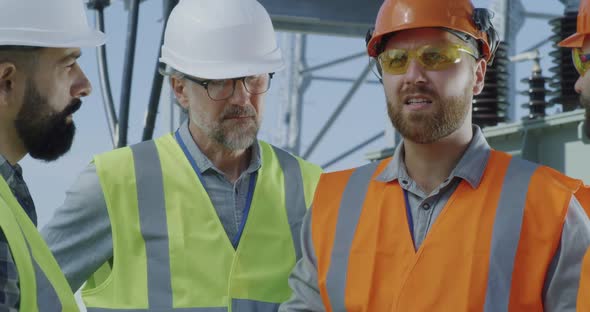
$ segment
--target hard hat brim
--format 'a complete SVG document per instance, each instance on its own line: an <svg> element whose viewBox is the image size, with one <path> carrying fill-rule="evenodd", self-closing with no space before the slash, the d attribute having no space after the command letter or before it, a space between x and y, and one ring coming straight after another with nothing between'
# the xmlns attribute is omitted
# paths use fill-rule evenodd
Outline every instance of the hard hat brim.
<svg viewBox="0 0 590 312"><path fill-rule="evenodd" d="M98 30L90 29L85 32L74 32L76 33L59 32L35 31L19 29L7 29L3 30L0 30L0 45L16 45L53 48L94 47L101 46L106 42L106 38L105 34Z"/></svg>
<svg viewBox="0 0 590 312"><path fill-rule="evenodd" d="M237 59L231 62L225 61L214 62L212 61L200 61L196 59L190 59L181 57L162 46L162 56L159 61L187 75L205 79L228 79L247 76L257 75L266 73L277 72L285 68L285 65L279 48L267 55L258 59Z"/></svg>
<svg viewBox="0 0 590 312"><path fill-rule="evenodd" d="M574 48L579 48L583 47L585 38L587 34L579 33L575 33L557 44L561 47Z"/></svg>

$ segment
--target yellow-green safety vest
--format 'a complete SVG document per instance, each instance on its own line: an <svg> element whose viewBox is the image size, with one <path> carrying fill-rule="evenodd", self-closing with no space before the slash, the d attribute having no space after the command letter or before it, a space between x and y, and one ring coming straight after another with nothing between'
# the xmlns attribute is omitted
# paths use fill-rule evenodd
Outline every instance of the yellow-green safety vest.
<svg viewBox="0 0 590 312"><path fill-rule="evenodd" d="M18 273L20 292L20 311L27 312L80 311L70 287L56 261L37 229L14 196L5 180L0 177L0 227L6 238Z"/></svg>
<svg viewBox="0 0 590 312"><path fill-rule="evenodd" d="M104 265L90 278L82 292L88 311L172 311L178 309L185 311L240 311L277 312L279 304L287 300L292 294L287 282L289 273L300 256L299 233L303 216L310 205L321 172L321 168L259 140L262 164L257 177L249 214L238 247L234 249L199 178L173 135L169 134L158 139L119 149L97 156L94 160L111 222L113 238L113 263Z"/></svg>

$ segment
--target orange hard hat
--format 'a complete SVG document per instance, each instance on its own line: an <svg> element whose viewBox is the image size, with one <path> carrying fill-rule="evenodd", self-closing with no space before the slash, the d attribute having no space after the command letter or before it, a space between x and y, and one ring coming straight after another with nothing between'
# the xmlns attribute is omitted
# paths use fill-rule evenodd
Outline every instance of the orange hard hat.
<svg viewBox="0 0 590 312"><path fill-rule="evenodd" d="M476 12L470 0L385 0L380 9L377 18L374 31L367 45L368 55L375 58L381 51L382 47L380 47L381 41L385 35L402 30L431 27L441 27L468 34L475 39L481 42L481 52L483 57L488 61L492 58L496 42L491 43L485 29L481 29L481 24L476 23L482 21L481 18L476 22ZM487 27L494 31L489 19Z"/></svg>
<svg viewBox="0 0 590 312"><path fill-rule="evenodd" d="M585 37L586 35L590 35L590 0L581 0L577 20L577 32L559 43L558 45L561 47L577 48L581 48L583 46Z"/></svg>

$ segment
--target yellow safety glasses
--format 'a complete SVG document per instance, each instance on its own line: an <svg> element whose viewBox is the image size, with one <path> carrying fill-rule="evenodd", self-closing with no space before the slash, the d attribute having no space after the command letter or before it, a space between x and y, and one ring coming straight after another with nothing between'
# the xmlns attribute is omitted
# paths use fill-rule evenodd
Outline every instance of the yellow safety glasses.
<svg viewBox="0 0 590 312"><path fill-rule="evenodd" d="M445 45L425 45L413 50L401 49L390 49L383 52L378 56L379 63L383 71L392 75L400 75L406 72L411 59L416 58L421 65L427 70L434 71L439 71L444 70L461 61L461 52L467 53L477 59L475 52L471 49L461 45L451 44Z"/></svg>
<svg viewBox="0 0 590 312"><path fill-rule="evenodd" d="M584 54L582 50L579 48L573 48L572 51L572 58L575 68L580 75L584 76L585 72L590 68L590 54Z"/></svg>

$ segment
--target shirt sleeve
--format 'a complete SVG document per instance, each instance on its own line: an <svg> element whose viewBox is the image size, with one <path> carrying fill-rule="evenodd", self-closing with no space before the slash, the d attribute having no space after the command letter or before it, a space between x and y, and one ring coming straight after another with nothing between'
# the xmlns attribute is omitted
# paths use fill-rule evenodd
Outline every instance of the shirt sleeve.
<svg viewBox="0 0 590 312"><path fill-rule="evenodd" d="M18 281L17 269L15 264L7 241L2 231L0 229L0 311L14 312L18 311L19 306L20 292Z"/></svg>
<svg viewBox="0 0 590 312"><path fill-rule="evenodd" d="M544 298L544 310L547 312L564 312L585 310L581 307L577 307L577 300L581 284L589 282L590 277L588 273L582 276L582 272L589 272L589 268L583 267L584 256L590 248L590 219L580 204L576 197L572 197L567 212L562 232L560 246L552 262L545 281ZM588 261L586 261L584 266L589 266ZM588 305L585 309L589 309Z"/></svg>
<svg viewBox="0 0 590 312"><path fill-rule="evenodd" d="M305 312L325 311L319 290L317 272L317 261L313 245L311 230L311 220L312 208L309 208L303 220L301 234L301 243L302 257L296 264L288 280L289 285L293 293L290 299L280 306L279 312L292 312L307 311Z"/></svg>
<svg viewBox="0 0 590 312"><path fill-rule="evenodd" d="M42 229L41 233L65 275L73 291L77 291L82 285L98 268L113 256L113 248L111 227L105 200L95 166L92 162L78 177L74 183L66 193L65 201L55 212L48 224Z"/></svg>

